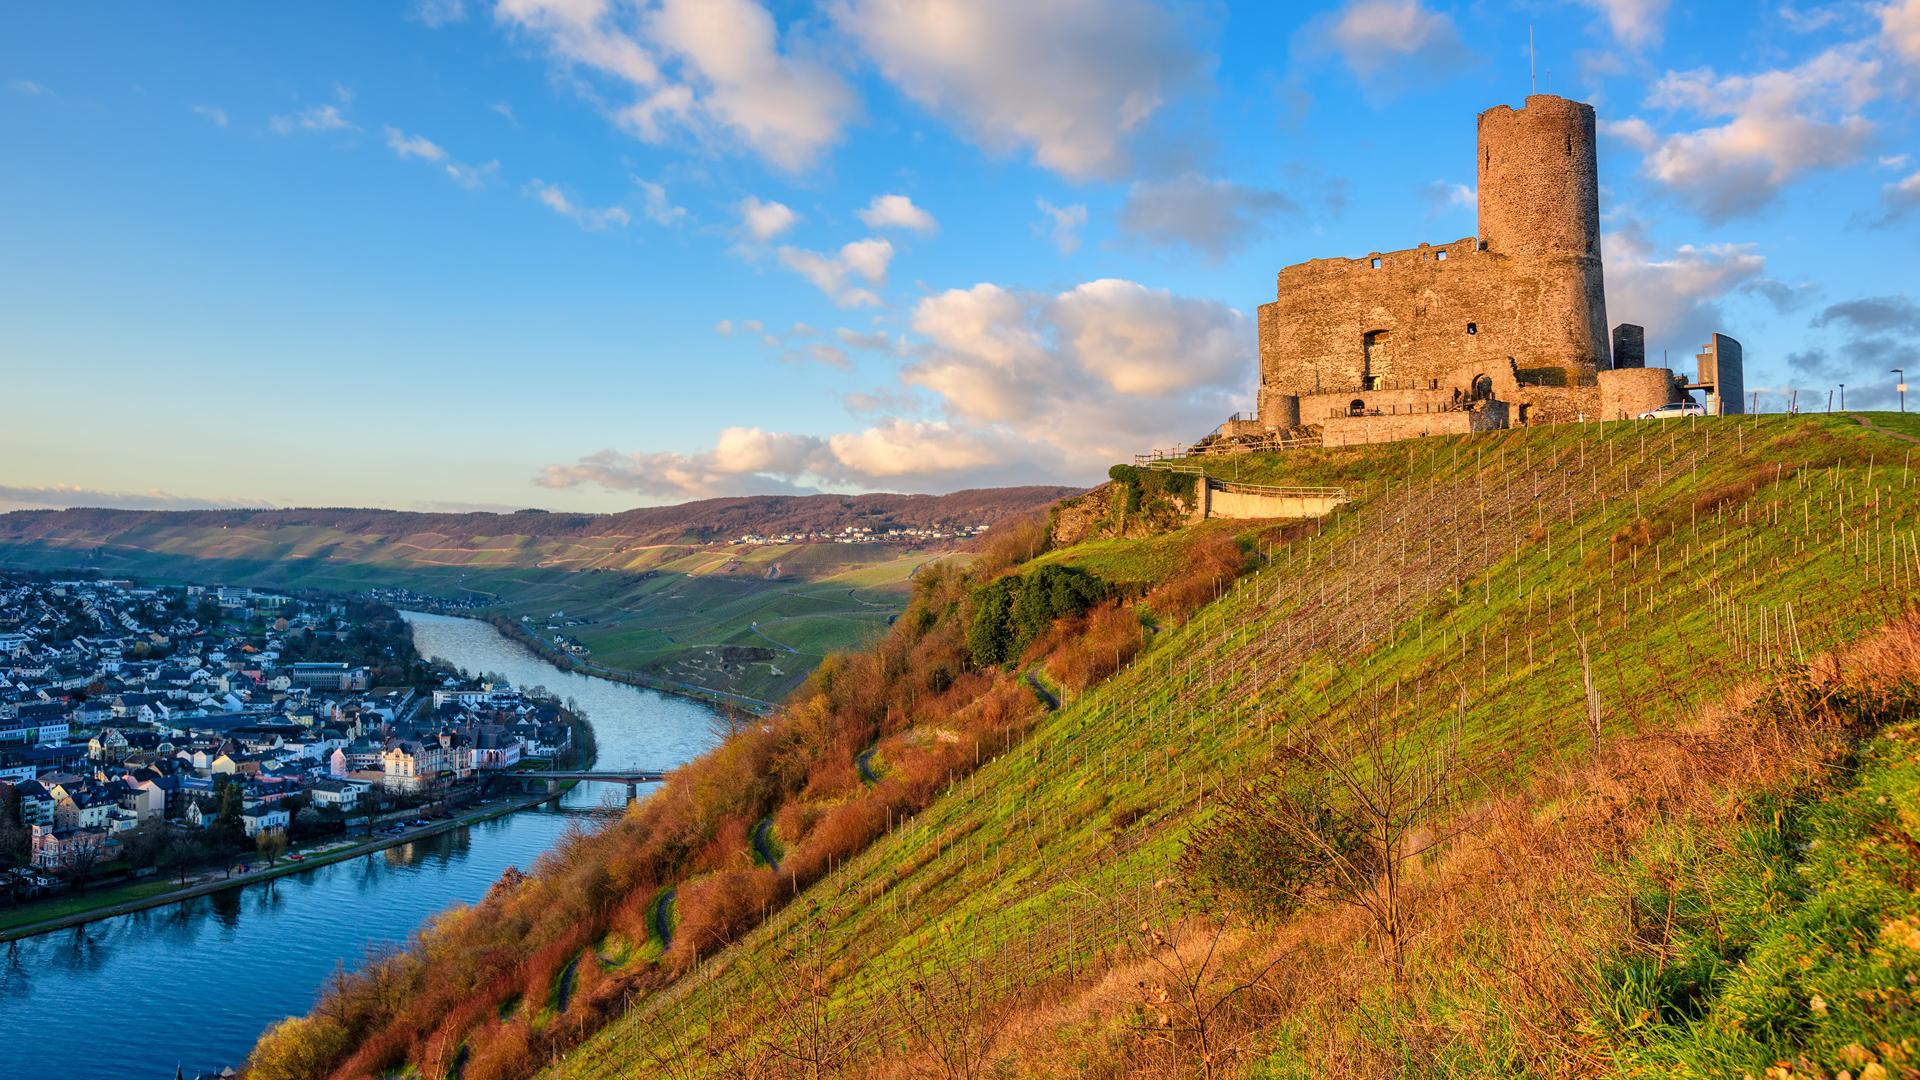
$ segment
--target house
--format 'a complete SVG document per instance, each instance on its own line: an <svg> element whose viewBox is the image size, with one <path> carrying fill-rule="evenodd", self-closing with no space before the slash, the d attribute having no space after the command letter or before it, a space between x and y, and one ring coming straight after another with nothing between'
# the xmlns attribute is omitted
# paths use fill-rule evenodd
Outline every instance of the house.
<svg viewBox="0 0 1920 1080"><path fill-rule="evenodd" d="M32 860L35 867L48 870L68 870L95 862L113 858L120 850L121 844L101 829L59 829L44 825L34 825L32 829Z"/></svg>
<svg viewBox="0 0 1920 1080"><path fill-rule="evenodd" d="M57 801L40 781L28 780L16 785L19 802L21 824L29 826L54 824Z"/></svg>
<svg viewBox="0 0 1920 1080"><path fill-rule="evenodd" d="M54 826L60 829L93 829L110 827L114 811L120 809L118 800L100 786L87 781L72 788L62 785L57 789L62 797L55 803Z"/></svg>
<svg viewBox="0 0 1920 1080"><path fill-rule="evenodd" d="M317 809L345 814L354 812L358 806L360 795L367 788L363 784L337 779L326 779L314 782L308 789L312 805Z"/></svg>
<svg viewBox="0 0 1920 1080"><path fill-rule="evenodd" d="M290 823L290 814L285 809L273 804L261 803L243 809L241 816L242 825L246 835L251 838L264 834L283 833Z"/></svg>
<svg viewBox="0 0 1920 1080"><path fill-rule="evenodd" d="M424 790L432 784L444 767L445 751L436 743L411 740L399 740L387 748L382 756L381 763L384 773L383 784L388 791L415 793Z"/></svg>

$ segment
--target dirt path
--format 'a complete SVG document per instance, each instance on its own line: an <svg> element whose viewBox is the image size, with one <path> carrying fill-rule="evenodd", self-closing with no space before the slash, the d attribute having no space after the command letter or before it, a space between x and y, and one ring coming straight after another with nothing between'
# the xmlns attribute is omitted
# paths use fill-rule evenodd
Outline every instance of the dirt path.
<svg viewBox="0 0 1920 1080"><path fill-rule="evenodd" d="M780 862L773 849L770 833L773 822L771 816L761 819L751 835L751 844L756 854L771 869L777 872L780 866Z"/></svg>
<svg viewBox="0 0 1920 1080"><path fill-rule="evenodd" d="M1056 711L1061 707L1061 703L1055 694L1043 685L1030 670L1024 674L1024 678L1034 693L1045 705L1049 712Z"/></svg>
<svg viewBox="0 0 1920 1080"><path fill-rule="evenodd" d="M1864 416L1852 414L1851 419L1862 426L1879 434L1910 443L1920 444L1920 437L1894 431L1877 425Z"/></svg>

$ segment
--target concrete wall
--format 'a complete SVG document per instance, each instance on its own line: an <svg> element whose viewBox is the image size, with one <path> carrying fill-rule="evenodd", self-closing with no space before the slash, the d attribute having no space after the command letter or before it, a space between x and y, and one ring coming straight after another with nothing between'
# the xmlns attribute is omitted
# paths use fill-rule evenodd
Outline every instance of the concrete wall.
<svg viewBox="0 0 1920 1080"><path fill-rule="evenodd" d="M1612 364L1615 369L1645 368L1645 332L1642 326L1622 323L1613 329L1612 342Z"/></svg>
<svg viewBox="0 0 1920 1080"><path fill-rule="evenodd" d="M1231 483L1216 487L1209 487L1199 516L1234 519L1282 519L1316 518L1326 515L1347 499L1328 496L1278 495L1238 489Z"/></svg>
<svg viewBox="0 0 1920 1080"><path fill-rule="evenodd" d="M1738 340L1716 332L1698 357L1698 381L1713 384L1715 388L1714 399L1709 405L1709 411L1718 415L1742 415L1745 411L1743 349Z"/></svg>

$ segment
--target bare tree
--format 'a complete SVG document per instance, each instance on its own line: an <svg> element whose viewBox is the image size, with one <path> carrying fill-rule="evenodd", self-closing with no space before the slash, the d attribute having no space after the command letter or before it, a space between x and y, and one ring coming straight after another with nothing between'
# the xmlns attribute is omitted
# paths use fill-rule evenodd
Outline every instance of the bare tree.
<svg viewBox="0 0 1920 1080"><path fill-rule="evenodd" d="M1208 924L1186 913L1169 919L1143 921L1138 928L1147 941L1147 957L1160 974L1157 980L1143 980L1138 984L1154 1023L1148 1028L1148 1035L1179 1053L1192 1055L1203 1077L1210 1078L1230 1072L1235 1060L1248 1049L1252 1028L1235 1031L1229 1020L1250 996L1280 996L1268 978L1285 957L1278 955L1259 968L1232 974L1227 972L1221 947L1232 917L1224 912Z"/></svg>
<svg viewBox="0 0 1920 1080"><path fill-rule="evenodd" d="M1384 945L1396 982L1404 976L1408 915L1406 876L1411 863L1470 828L1471 820L1459 812L1461 719L1465 708L1463 694L1457 715L1438 732L1416 733L1398 710L1387 710L1377 698L1351 733L1299 740L1283 753L1283 767L1304 768L1325 784L1317 805L1293 806L1294 812L1272 815L1289 840L1314 856L1324 880L1336 897L1364 909Z"/></svg>
<svg viewBox="0 0 1920 1080"><path fill-rule="evenodd" d="M893 1029L906 1037L912 1054L908 1067L917 1075L939 1076L951 1080L973 1080L986 1075L995 1034L993 1009L997 990L1009 990L1013 987L996 987L988 964L997 954L984 944L972 950L958 963L944 968L924 961L914 970L898 971L886 981L883 1001Z"/></svg>

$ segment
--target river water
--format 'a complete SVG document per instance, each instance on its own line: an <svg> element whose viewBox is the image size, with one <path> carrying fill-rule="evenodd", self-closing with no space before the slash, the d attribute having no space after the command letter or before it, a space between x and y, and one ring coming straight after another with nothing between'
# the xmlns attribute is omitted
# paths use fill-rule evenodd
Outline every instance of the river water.
<svg viewBox="0 0 1920 1080"><path fill-rule="evenodd" d="M262 1030L283 1017L306 1011L336 966L353 967L373 950L402 941L432 915L452 904L476 901L508 866L529 867L574 821L590 823L605 800L624 801L623 788L581 784L556 807L532 810L267 882L0 946L0 1075L168 1079L179 1064L188 1075L239 1063ZM697 702L557 669L482 621L406 612L418 651L471 672L498 672L520 687L539 685L577 702L595 728L601 767L672 767L713 743L712 711Z"/></svg>

